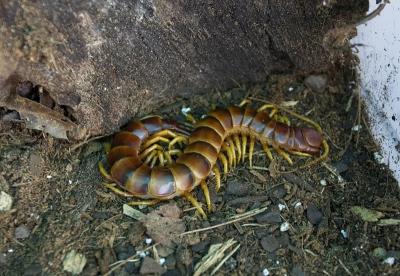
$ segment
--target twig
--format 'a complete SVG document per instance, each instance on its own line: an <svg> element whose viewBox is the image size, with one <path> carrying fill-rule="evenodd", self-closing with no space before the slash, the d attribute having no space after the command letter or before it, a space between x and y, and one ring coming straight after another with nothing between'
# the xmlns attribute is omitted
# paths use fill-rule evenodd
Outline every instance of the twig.
<svg viewBox="0 0 400 276"><path fill-rule="evenodd" d="M226 261L238 250L241 245L240 244L236 246L227 256L223 258L219 264L215 267L211 273L211 276L215 274Z"/></svg>
<svg viewBox="0 0 400 276"><path fill-rule="evenodd" d="M337 258L337 260L338 260L340 264L348 275L352 276L353 275L350 271L344 264L341 260L342 259Z"/></svg>
<svg viewBox="0 0 400 276"><path fill-rule="evenodd" d="M96 136L89 139L83 141L75 145L70 148L71 151L74 151L79 148L88 143L108 136L110 135L102 135L100 136Z"/></svg>
<svg viewBox="0 0 400 276"><path fill-rule="evenodd" d="M208 227L192 230L185 232L184 232L179 235L181 237L190 234L207 231L213 229L227 225L231 224L235 222L243 220L251 217L263 212L264 211L268 209L268 207L262 207L264 208L257 209L247 212L243 214L239 217L230 221L229 221L215 225Z"/></svg>

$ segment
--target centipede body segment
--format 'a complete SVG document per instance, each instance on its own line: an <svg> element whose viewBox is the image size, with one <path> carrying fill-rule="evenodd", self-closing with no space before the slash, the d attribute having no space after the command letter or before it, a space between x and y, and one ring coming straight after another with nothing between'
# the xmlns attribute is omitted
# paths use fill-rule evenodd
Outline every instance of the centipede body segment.
<svg viewBox="0 0 400 276"><path fill-rule="evenodd" d="M291 163L288 153L310 156L319 156L324 149L322 155L326 156L328 147L320 130L309 127L301 127L290 126L277 120L262 108L258 110L247 107L232 106L227 108L220 108L212 111L195 125L194 131L189 135L180 129L176 124L158 117L150 117L130 123L125 129L114 136L107 159L110 170L108 174L101 165L100 169L104 177L114 184L108 184L111 189L120 194L148 200L152 203L173 198L177 196L184 196L198 209L202 216L207 217L198 202L191 195L191 191L200 185L206 195L207 207L211 207L208 190L205 180L213 173L216 178L217 189L219 189L221 169L226 173L240 161L244 161L247 155L251 166L255 140L260 142L268 158L272 160L271 148L275 150ZM187 143L182 152L172 146L181 142ZM157 142L169 143L168 150L162 151ZM145 202L139 200L138 204ZM156 166L157 161L160 165Z"/></svg>

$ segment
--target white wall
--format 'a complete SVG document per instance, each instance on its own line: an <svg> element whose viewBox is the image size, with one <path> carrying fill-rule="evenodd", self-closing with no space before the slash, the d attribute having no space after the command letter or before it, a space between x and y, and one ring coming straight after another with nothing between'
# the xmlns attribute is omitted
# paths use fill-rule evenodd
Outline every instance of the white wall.
<svg viewBox="0 0 400 276"><path fill-rule="evenodd" d="M362 96L367 107L371 124L373 134L377 143L381 146L381 153L383 157L383 162L389 166L400 185L400 1L396 0L392 0L390 4L387 4L379 15L368 21L364 24L358 26L358 35L350 42L353 44L363 44L356 47L358 51L358 55L360 59L360 71ZM376 9L376 0L370 0L370 12Z"/></svg>

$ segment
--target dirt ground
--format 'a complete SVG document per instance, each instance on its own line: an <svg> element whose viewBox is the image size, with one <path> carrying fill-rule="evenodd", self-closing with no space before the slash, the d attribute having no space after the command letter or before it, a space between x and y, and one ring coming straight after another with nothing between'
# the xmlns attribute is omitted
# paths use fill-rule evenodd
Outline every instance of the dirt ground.
<svg viewBox="0 0 400 276"><path fill-rule="evenodd" d="M304 169L298 167L309 159L293 157L296 165L290 166L274 153L277 162L271 163L258 147L254 159L254 168L250 169L247 162L240 164L227 175L219 192L215 192L213 179L209 180L214 210L206 222L198 217L189 202L181 198L138 210L145 214L152 213L155 219L143 223L123 214L123 206L128 200L112 193L104 188L97 167L98 160L104 160L104 145L110 138L105 138L82 144L76 144L59 141L39 132L26 130L22 125L2 123L0 137L0 189L13 197L13 205L10 211L0 213L0 275L71 275L64 270L66 255L73 250L83 255L87 259L81 275L132 275L139 274L192 275L201 259L206 255L213 244L225 243L233 238L234 244L224 253L227 258L215 275L331 275L400 275L400 225L383 226L378 222L367 222L352 211L352 206L360 206L376 211L384 218L400 218L400 193L396 182L385 167L377 161L378 148L372 139L362 107L359 103L352 74L342 74L347 77L330 77L324 92L312 90L304 85L304 77L283 75L268 77L264 83L250 86L242 86L227 92L213 91L200 97L177 100L175 105L153 111L157 114L182 120L181 107L191 107L193 115L199 117L218 105L225 106L238 103L248 95L278 103L293 101L291 109L320 123L326 135L331 150L328 160ZM232 222L237 215L260 209L265 211ZM204 198L196 188L196 196L204 203ZM199 232L178 235L199 228ZM204 273L210 275L216 264ZM263 104L253 100L255 106ZM394 259L394 264L387 264Z"/></svg>

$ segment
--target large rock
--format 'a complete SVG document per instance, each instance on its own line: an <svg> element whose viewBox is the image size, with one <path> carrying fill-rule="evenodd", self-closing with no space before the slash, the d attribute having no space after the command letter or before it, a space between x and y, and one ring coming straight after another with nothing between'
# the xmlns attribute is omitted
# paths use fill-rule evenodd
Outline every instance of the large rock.
<svg viewBox="0 0 400 276"><path fill-rule="evenodd" d="M30 122L30 127L43 130L64 139L64 130L71 132L78 125L94 135L112 132L134 116L143 115L163 103L171 103L176 95L190 95L215 88L224 89L234 86L236 82L261 81L270 72L306 71L321 71L331 66L331 58L323 44L324 36L338 23L350 22L354 14L360 15L368 1L332 1L326 7L321 0L229 1L163 1L159 0L89 1L25 1L9 0L0 4L0 107L18 111L23 119ZM42 87L45 91L38 90L37 101L31 106L15 94L16 85L22 81L29 81ZM72 122L63 120L64 113Z"/></svg>

